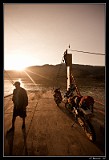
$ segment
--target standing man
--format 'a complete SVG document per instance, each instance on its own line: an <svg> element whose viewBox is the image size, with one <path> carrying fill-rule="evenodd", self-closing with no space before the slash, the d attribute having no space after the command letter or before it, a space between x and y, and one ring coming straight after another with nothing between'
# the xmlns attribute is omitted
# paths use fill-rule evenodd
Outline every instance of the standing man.
<svg viewBox="0 0 109 160"><path fill-rule="evenodd" d="M26 128L25 127L26 110L26 108L28 104L28 98L26 90L24 88L20 87L20 81L19 83L18 81L14 83L15 88L16 87L13 92L13 95L12 100L14 104L13 113L12 124L12 128L9 130L14 130L15 126L15 121L17 116L20 116L21 117L23 121L22 125L22 129Z"/></svg>

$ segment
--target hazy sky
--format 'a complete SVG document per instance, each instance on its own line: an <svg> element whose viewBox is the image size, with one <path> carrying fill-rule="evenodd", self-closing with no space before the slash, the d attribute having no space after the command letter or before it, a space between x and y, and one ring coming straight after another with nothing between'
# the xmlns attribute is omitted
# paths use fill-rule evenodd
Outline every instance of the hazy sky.
<svg viewBox="0 0 109 160"><path fill-rule="evenodd" d="M65 3L57 3L52 4L48 3L36 3L32 4L28 3L27 4L23 3L19 4L15 3L4 3L4 69L13 69L20 65L21 67L23 66L38 65L51 64L55 65L61 63L62 58L65 50L68 49L69 43L72 50L81 50L90 52L99 53L105 54L105 23L106 25L105 19L106 17L105 12L106 4L100 3L89 4L89 3L85 4ZM72 53L72 63L77 64L94 65L105 66L105 55L95 55L85 54L78 52L69 51L69 53Z"/></svg>

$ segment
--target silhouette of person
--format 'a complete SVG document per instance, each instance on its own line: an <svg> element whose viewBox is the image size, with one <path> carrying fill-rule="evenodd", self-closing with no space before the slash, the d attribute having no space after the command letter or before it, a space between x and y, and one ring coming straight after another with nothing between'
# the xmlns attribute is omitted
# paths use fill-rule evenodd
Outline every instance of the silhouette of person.
<svg viewBox="0 0 109 160"><path fill-rule="evenodd" d="M19 116L23 119L22 128L23 129L25 128L25 124L26 112L26 108L28 104L28 98L26 90L24 88L20 87L20 81L19 83L18 81L14 83L15 88L16 87L13 91L13 95L12 100L14 104L13 113L12 122L12 126L10 130L14 130L15 126L14 127L15 123L16 117Z"/></svg>

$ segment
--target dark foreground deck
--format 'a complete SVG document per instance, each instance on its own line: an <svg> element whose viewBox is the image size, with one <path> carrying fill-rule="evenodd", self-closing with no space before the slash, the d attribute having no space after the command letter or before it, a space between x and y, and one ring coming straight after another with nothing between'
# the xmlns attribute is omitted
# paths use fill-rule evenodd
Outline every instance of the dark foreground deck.
<svg viewBox="0 0 109 160"><path fill-rule="evenodd" d="M29 97L29 104L27 110L26 125L26 129L22 129L22 119L19 118L21 117L17 117L15 125L15 129L14 132L11 132L7 134L7 130L11 127L12 112L13 108L12 107L13 105L11 100L11 96L4 98L4 147L3 145L4 151L4 156L78 156L96 156L100 157L105 156L105 139L103 138L104 134L104 131L100 130L100 129L102 125L102 120L98 120L97 118L93 118L93 122L97 135L97 141L94 143L90 142L85 135L84 131L81 128L81 127L76 124L72 127L71 127L74 122L74 121L71 114L66 110L63 104L60 105L60 107L57 107L53 99L53 95L52 91L47 91L49 92L33 93L35 92L28 93Z"/></svg>

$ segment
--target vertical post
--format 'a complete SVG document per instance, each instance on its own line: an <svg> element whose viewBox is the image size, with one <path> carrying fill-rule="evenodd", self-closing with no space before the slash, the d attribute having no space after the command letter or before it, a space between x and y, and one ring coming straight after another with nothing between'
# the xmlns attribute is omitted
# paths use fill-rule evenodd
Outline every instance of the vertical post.
<svg viewBox="0 0 109 160"><path fill-rule="evenodd" d="M70 68L71 67L67 66L67 91L70 85Z"/></svg>
<svg viewBox="0 0 109 160"><path fill-rule="evenodd" d="M64 53L64 57L67 68L67 91L71 83L71 78L72 64L72 54L68 54L67 51L67 49Z"/></svg>

